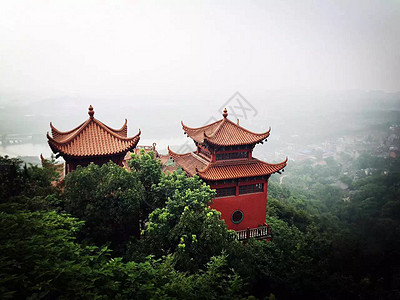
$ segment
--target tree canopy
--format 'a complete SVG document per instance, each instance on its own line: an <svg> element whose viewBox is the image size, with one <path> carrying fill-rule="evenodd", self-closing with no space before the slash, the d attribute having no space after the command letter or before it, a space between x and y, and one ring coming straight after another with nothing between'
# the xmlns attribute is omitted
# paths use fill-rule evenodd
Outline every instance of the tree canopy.
<svg viewBox="0 0 400 300"><path fill-rule="evenodd" d="M309 162L292 163L286 170L283 183L272 177L269 183L267 221L272 227L272 240L268 242L250 239L247 243L238 242L235 233L227 229L218 212L207 206L216 194L196 176L190 178L180 171L169 174L162 174L160 164L151 153L132 157L129 171L112 163L80 167L66 176L64 188L56 184L57 174L52 161L45 162L43 168L24 164L19 160L0 156L0 293L2 298L24 298L67 299L76 298L129 299L133 298L156 299L239 299L255 297L261 299L367 299L373 298L396 299L400 298L400 245L398 239L400 232L400 193L399 160L376 158L364 155L358 159L327 160L325 164L313 164Z"/></svg>

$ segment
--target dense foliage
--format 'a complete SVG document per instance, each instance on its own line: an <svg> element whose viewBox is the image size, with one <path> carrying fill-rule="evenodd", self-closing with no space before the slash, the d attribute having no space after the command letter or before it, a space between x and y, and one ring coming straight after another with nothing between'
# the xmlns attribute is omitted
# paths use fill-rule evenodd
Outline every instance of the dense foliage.
<svg viewBox="0 0 400 300"><path fill-rule="evenodd" d="M312 234L314 244L308 254L314 253L320 255L320 259L313 261L323 265L324 272L319 273L320 287L328 288L329 296L367 299L372 298L398 299L400 295L400 244L398 238L400 227L400 163L398 159L374 157L367 154L363 154L355 160L343 155L338 160L326 159L323 164L313 164L309 161L293 164L293 168L289 169L283 181L285 185L279 185L274 179L270 184L270 201L269 214L283 220L307 234L311 224L317 231ZM327 251L322 251L314 246L320 246Z"/></svg>
<svg viewBox="0 0 400 300"><path fill-rule="evenodd" d="M188 178L181 172L165 175L161 171L161 165L150 152L131 158L130 172L111 163L99 167L95 165L77 169L65 178L64 189L56 185L57 173L52 162L45 162L44 167L26 166L16 159L0 157L0 298L36 298L169 299L230 299L252 297L268 299L344 299L398 299L400 295L400 187L399 160L372 157L365 154L356 159L344 156L335 160L331 158L290 164L280 182L278 176L272 177L269 186L267 223L271 224L273 237L271 242L251 241L239 244L233 231L228 231L218 212L210 209L208 205L215 193L197 177Z"/></svg>
<svg viewBox="0 0 400 300"><path fill-rule="evenodd" d="M131 172L138 178L142 186L143 186L144 194L141 200L139 210L139 227L143 230L148 219L149 214L156 208L164 206L166 199L160 198L159 194L154 191L152 187L160 182L162 175L162 165L160 161L154 158L154 152L145 152L142 148L139 155L132 155L131 159L128 162L129 167Z"/></svg>
<svg viewBox="0 0 400 300"><path fill-rule="evenodd" d="M188 299L199 298L221 298L231 299L241 289L241 282L237 276L223 271L226 265L226 257L222 256L215 257L208 263L204 272L189 276L175 270L170 258L161 261L149 257L143 262L137 263L133 261L124 263L121 258L111 258L107 247L99 248L92 246L83 246L75 241L75 233L79 231L82 223L69 216L52 212L25 212L19 211L11 213L1 212L0 251L0 270L1 279L0 292L3 298L50 298L73 299L77 298L88 299L102 298L107 299L130 299L135 298L144 299L155 298L166 299L175 297Z"/></svg>
<svg viewBox="0 0 400 300"><path fill-rule="evenodd" d="M93 243L100 245L111 242L114 249L118 247L121 243L128 241L131 235L139 236L139 209L140 203L144 196L144 190L140 182L135 174L126 170L111 162L99 167L98 165L92 164L85 168L78 166L77 170L68 174L65 179L65 210L81 220L85 221L84 232L84 238Z"/></svg>
<svg viewBox="0 0 400 300"><path fill-rule="evenodd" d="M155 209L150 215L148 225L146 229L143 233L142 246L148 254L153 254L161 257L164 255L173 254L174 261L178 269L191 272L193 273L204 267L211 257L221 254L224 250L228 251L238 243L236 240L234 231L227 231L224 221L220 219L220 213L207 207L215 193L196 176L189 179L182 171L171 174L162 177L161 181L157 186L153 186L153 190L161 196L159 197L166 199L164 207Z"/></svg>
<svg viewBox="0 0 400 300"><path fill-rule="evenodd" d="M242 279L227 265L227 256L224 251L217 251L207 256L201 269L191 274L180 271L173 253L158 258L153 255L147 255L136 261L121 257L114 257L114 253L122 254L116 243L124 243L124 240L116 240L114 234L119 232L136 240L135 235L129 227L139 223L132 215L137 216L144 197L144 185L137 179L141 176L135 172L129 172L111 163L101 166L91 165L86 168L80 168L66 176L64 193L53 185L56 174L55 169L40 168L32 166L23 167L21 161L1 157L1 177L7 184L1 184L0 241L0 298L21 298L70 299L75 298L92 299L130 299L134 298L147 299L169 299L173 298L192 299L232 299L244 294ZM94 247L91 243L101 243L101 239L118 250L113 252L106 247ZM206 186L202 185L206 197L214 193ZM154 189L164 189L162 184ZM224 224L218 218L214 218L220 224ZM197 179L194 188L201 182Z"/></svg>

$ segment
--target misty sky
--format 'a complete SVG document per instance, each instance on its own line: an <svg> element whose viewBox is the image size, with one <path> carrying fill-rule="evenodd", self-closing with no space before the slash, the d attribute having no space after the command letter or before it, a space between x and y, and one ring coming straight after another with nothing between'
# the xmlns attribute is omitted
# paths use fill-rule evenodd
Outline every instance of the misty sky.
<svg viewBox="0 0 400 300"><path fill-rule="evenodd" d="M395 91L400 90L400 1L391 0L325 1L153 1L13 1L0 2L0 93L5 95L15 93L36 95L42 97L59 96L156 95L220 95L222 100L237 90L245 93L262 93L266 90L283 89L343 90L352 89Z"/></svg>

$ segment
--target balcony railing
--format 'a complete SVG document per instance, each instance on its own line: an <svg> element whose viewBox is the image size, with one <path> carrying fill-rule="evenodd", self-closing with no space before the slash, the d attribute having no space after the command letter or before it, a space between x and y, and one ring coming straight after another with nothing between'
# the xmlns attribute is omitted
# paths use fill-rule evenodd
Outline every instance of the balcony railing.
<svg viewBox="0 0 400 300"><path fill-rule="evenodd" d="M245 241L249 239L250 238L254 238L259 240L264 239L270 239L271 237L270 231L271 231L270 225L267 224L265 225L254 228L248 228L245 230L237 231L238 240L241 241Z"/></svg>

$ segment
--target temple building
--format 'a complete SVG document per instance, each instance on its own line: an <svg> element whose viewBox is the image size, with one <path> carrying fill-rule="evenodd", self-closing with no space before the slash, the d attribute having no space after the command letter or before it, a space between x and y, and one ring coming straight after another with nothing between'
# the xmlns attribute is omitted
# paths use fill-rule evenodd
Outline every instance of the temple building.
<svg viewBox="0 0 400 300"><path fill-rule="evenodd" d="M210 207L221 212L221 217L227 225L228 229L232 229L237 232L239 240L243 240L253 237L260 239L266 239L270 237L269 227L266 223L266 216L268 181L272 173L283 171L288 159L280 163L273 164L260 161L252 156L252 151L256 144L265 142L270 134L270 130L263 133L254 133L229 120L227 110L225 109L221 120L199 128L190 128L182 123L184 133L192 139L197 147L196 151L184 154L177 154L168 148L170 157L190 176L197 175L212 188L216 190L216 195Z"/></svg>
<svg viewBox="0 0 400 300"><path fill-rule="evenodd" d="M75 128L71 130L64 132L58 130L50 123L52 136L47 133L48 142L52 151L56 154L56 158L62 156L65 161L65 174L74 170L78 165L87 166L92 162L99 165L112 161L123 167L123 160L128 151L132 151L136 146L140 138L140 129L138 134L132 137L127 137L127 119L124 124L120 129L114 129L104 124L100 121L94 118L94 111L91 105L88 112L90 118Z"/></svg>

